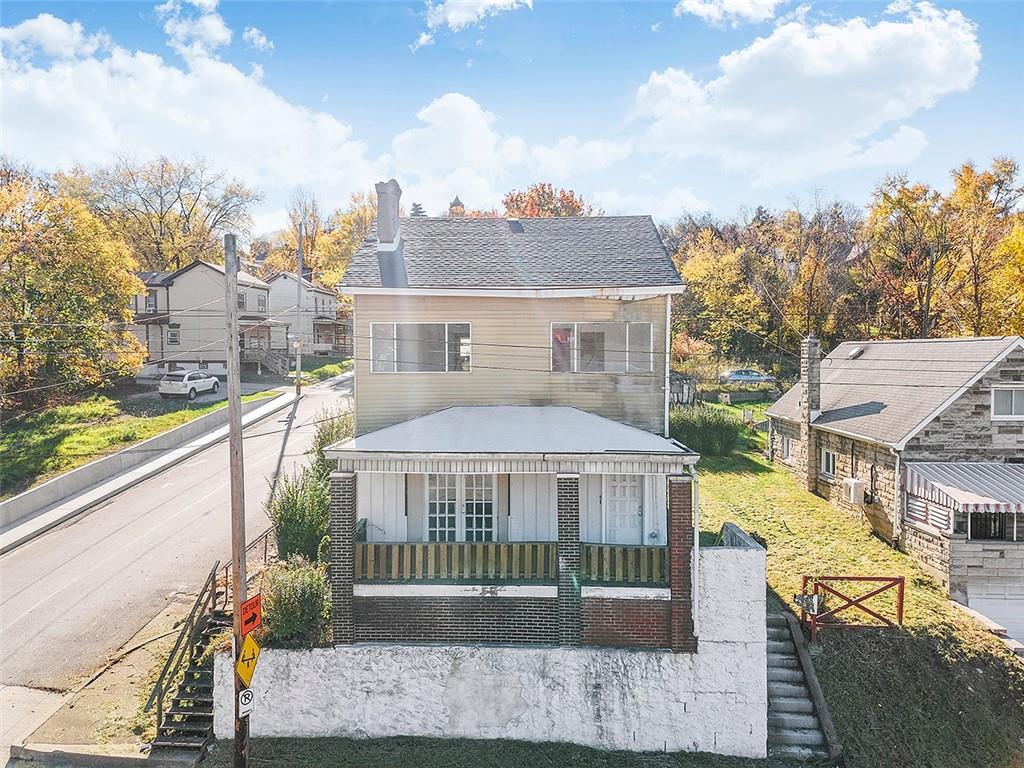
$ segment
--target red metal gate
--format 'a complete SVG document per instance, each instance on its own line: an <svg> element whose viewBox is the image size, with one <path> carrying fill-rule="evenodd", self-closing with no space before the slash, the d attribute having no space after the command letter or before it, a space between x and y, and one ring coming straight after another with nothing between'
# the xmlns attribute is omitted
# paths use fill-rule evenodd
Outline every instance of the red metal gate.
<svg viewBox="0 0 1024 768"><path fill-rule="evenodd" d="M813 576L804 575L801 598L801 623L809 628L811 642L815 641L818 629L825 627L872 628L902 626L905 583L904 577L870 576ZM866 601L892 590L896 589L895 621L865 605ZM847 595L835 586L836 582L866 583L879 585L860 595ZM843 621L837 614L852 609L862 612L877 621L872 623ZM843 601L838 606L812 612L808 607L811 602L825 606L829 597Z"/></svg>

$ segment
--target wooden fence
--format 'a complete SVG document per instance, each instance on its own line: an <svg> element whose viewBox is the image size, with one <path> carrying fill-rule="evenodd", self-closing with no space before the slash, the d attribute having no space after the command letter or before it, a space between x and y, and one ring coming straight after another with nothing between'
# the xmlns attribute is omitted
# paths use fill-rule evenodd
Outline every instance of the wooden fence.
<svg viewBox="0 0 1024 768"><path fill-rule="evenodd" d="M479 582L484 581L557 583L557 542L488 542L484 543L356 543L355 548L355 581L399 581ZM666 547L583 544L581 548L582 580L587 583L665 583L667 567Z"/></svg>

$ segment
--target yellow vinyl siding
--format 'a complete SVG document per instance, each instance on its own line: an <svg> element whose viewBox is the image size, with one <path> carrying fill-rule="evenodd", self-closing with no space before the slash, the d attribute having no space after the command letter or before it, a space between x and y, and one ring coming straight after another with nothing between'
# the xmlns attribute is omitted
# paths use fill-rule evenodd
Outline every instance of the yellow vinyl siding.
<svg viewBox="0 0 1024 768"><path fill-rule="evenodd" d="M528 299L513 298L359 295L355 297L355 405L357 434L363 434L450 406L459 405L568 405L659 434L664 431L665 324L667 296L632 301L590 298ZM653 374L550 373L550 323L600 321L650 322L652 326ZM370 323L445 322L472 323L472 372L370 373Z"/></svg>

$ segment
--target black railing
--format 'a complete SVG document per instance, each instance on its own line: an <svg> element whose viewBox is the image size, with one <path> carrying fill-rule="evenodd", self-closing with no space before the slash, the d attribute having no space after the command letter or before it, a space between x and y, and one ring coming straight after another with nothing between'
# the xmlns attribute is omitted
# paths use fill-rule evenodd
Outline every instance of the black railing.
<svg viewBox="0 0 1024 768"><path fill-rule="evenodd" d="M247 545L245 552L247 571L251 555L262 550L262 563L267 563L269 555L269 539L273 532L273 528L271 527ZM223 578L222 582L224 585L223 606L226 610L231 597L231 563L226 563L223 568Z"/></svg>
<svg viewBox="0 0 1024 768"><path fill-rule="evenodd" d="M164 699L177 683L177 677L183 663L190 659L190 655L200 631L201 620L216 605L217 575L221 564L218 560L213 566L188 616L184 622L169 656L143 709L148 712L156 703L157 709L157 728L163 724Z"/></svg>

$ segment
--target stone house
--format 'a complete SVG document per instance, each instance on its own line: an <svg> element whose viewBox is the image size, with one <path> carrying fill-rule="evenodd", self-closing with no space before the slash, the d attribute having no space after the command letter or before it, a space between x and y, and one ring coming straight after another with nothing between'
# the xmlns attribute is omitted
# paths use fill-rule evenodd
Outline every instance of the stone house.
<svg viewBox="0 0 1024 768"><path fill-rule="evenodd" d="M506 219L399 217L400 186L393 180L377 185L379 217L337 289L353 298L355 436L324 450L337 467L330 477L330 560L332 648L296 653L264 651L262 679L253 678L259 701L275 702L267 713L254 712L253 733L265 735L414 735L568 741L616 749L701 750L763 758L767 750L767 640L763 549L733 526L717 546L700 546L696 453L668 437L670 296L684 288L652 220L646 216Z"/></svg>
<svg viewBox="0 0 1024 768"><path fill-rule="evenodd" d="M863 518L879 536L910 553L961 602L989 613L997 620L1024 624L1024 340L1004 337L842 343L822 360L817 338L804 339L801 349L801 381L768 409L771 459L798 477L808 490L830 500L836 507Z"/></svg>

